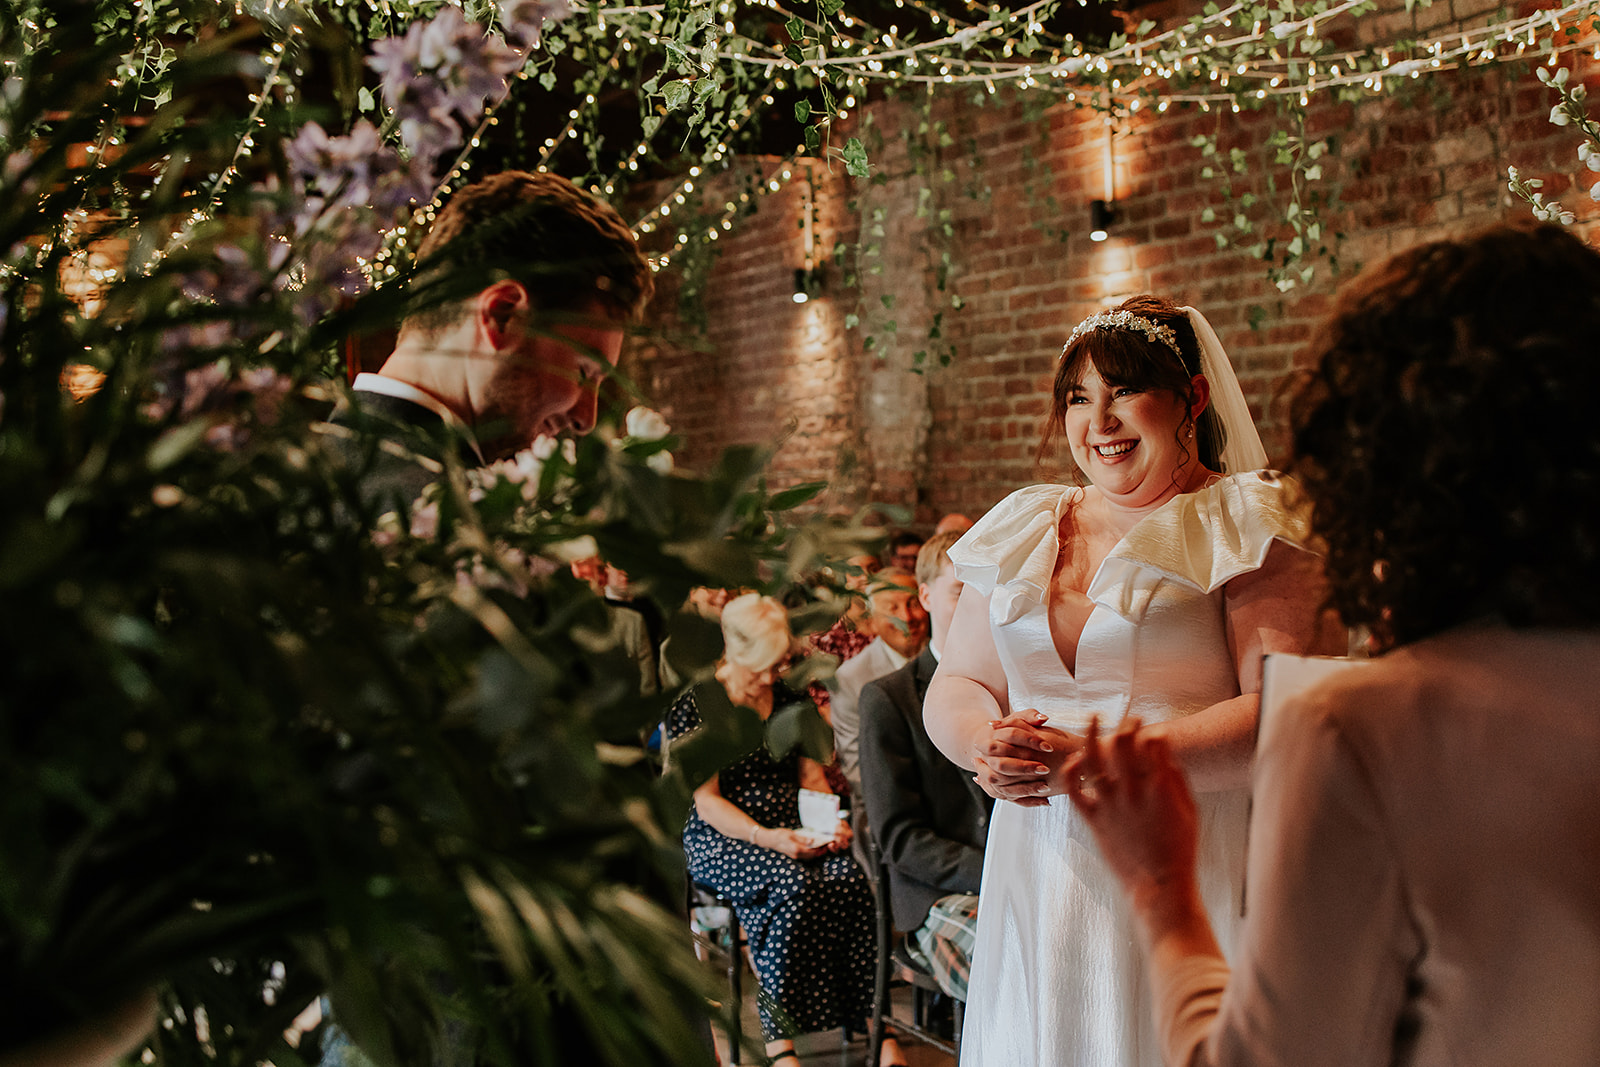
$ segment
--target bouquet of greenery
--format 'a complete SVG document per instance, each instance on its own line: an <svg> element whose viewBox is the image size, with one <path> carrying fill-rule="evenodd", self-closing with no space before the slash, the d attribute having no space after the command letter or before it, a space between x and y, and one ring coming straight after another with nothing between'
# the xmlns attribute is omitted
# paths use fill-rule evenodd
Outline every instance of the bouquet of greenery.
<svg viewBox="0 0 1600 1067"><path fill-rule="evenodd" d="M645 695L596 595L559 563L591 548L618 566L668 615L674 671L702 683L721 649L714 625L677 609L695 584L782 590L798 575L858 549L857 531L781 521L819 487L768 494L758 451L734 452L706 479L670 470L671 438L649 420L479 472L451 466L409 514L378 514L325 442L337 343L350 332L394 320L402 295L366 284L379 233L432 193L434 170L522 60L548 8L504 2L502 33L487 33L450 6L371 52L394 122L331 135L308 115L277 128L252 111L241 126L226 102L286 91L273 66L295 62L293 34L262 17L171 14L168 46L141 68L112 6L26 5L0 28L0 632L0 781L0 1033L5 1047L22 1047L155 989L161 1008L147 1063L305 1063L291 1024L319 995L364 1054L379 1063L471 1062L709 1062L700 1027L710 986L670 905L683 894L680 827L693 781L762 740L760 720L706 687L706 729L663 780L642 742L674 694ZM786 743L824 744L815 710L774 720Z"/></svg>

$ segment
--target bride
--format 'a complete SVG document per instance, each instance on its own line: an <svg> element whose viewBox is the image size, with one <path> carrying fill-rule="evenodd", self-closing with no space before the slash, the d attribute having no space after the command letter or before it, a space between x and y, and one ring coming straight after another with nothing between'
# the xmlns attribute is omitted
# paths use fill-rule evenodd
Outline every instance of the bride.
<svg viewBox="0 0 1600 1067"><path fill-rule="evenodd" d="M1344 653L1344 631L1321 618L1320 566L1304 546L1306 528L1281 479L1260 471L1266 458L1227 358L1204 316L1143 295L1086 319L1070 334L1055 378L1052 413L1041 451L1063 435L1087 486L1035 485L1012 493L949 550L964 588L942 662L927 693L924 716L935 743L998 799L988 841L962 1050L962 1067L1132 1067L1160 1063L1147 988L1130 917L1089 831L1065 797L1064 762L1077 750L1092 716L1107 724L1135 714L1165 738L1201 799L1201 893L1226 951L1241 910L1248 782L1264 652Z"/></svg>

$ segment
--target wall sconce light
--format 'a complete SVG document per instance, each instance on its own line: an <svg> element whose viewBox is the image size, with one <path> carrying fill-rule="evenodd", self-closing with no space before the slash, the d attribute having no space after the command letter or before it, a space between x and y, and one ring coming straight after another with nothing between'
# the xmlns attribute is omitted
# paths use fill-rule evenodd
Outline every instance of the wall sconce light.
<svg viewBox="0 0 1600 1067"><path fill-rule="evenodd" d="M793 301L797 304L803 304L816 297L820 296L823 285L823 278L822 271L817 268L802 268L794 269L794 284Z"/></svg>
<svg viewBox="0 0 1600 1067"><path fill-rule="evenodd" d="M1105 193L1103 198L1092 200L1090 206L1091 228L1090 238L1097 243L1107 240L1109 227L1118 219L1115 204L1115 126L1108 118L1104 176Z"/></svg>
<svg viewBox="0 0 1600 1067"><path fill-rule="evenodd" d="M797 304L803 304L821 295L823 281L823 268L816 264L815 253L814 214L815 209L810 169L806 166L803 187L802 219L804 266L794 270L793 302Z"/></svg>
<svg viewBox="0 0 1600 1067"><path fill-rule="evenodd" d="M1117 213L1114 203L1103 199L1094 199L1090 205L1091 230L1090 239L1096 242L1102 242L1107 239L1110 226L1117 221Z"/></svg>

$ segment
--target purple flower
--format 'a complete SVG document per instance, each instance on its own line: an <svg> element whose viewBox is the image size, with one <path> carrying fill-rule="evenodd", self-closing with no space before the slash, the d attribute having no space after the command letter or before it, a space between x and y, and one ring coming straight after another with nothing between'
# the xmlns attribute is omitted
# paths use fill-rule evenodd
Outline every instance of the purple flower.
<svg viewBox="0 0 1600 1067"><path fill-rule="evenodd" d="M367 64L380 75L382 98L398 118L402 141L413 155L435 158L448 148L461 143L461 132L454 117L471 123L482 113L485 99L505 93L507 78L522 68L526 53L507 44L502 38L467 20L458 8L445 7L431 20L414 23L403 37L392 37L375 43Z"/></svg>
<svg viewBox="0 0 1600 1067"><path fill-rule="evenodd" d="M508 38L519 42L524 48L531 49L537 47L541 41L542 26L545 21L559 21L570 15L570 7L566 0L502 0L500 11L503 26Z"/></svg>

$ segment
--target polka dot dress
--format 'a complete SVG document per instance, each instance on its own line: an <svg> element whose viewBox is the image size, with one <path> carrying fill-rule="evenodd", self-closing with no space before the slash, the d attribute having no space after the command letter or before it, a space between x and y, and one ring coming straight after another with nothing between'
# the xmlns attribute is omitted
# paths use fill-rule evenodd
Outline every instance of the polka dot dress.
<svg viewBox="0 0 1600 1067"><path fill-rule="evenodd" d="M845 1027L863 1033L870 1009L875 945L872 898L864 874L848 851L799 862L773 850L722 835L692 811L683 835L691 879L730 901L748 942L761 989L760 1014L766 1040ZM775 762L763 748L719 773L720 794L766 827L798 828L799 765L797 754ZM692 692L675 704L666 719L669 737L681 737L701 725Z"/></svg>

